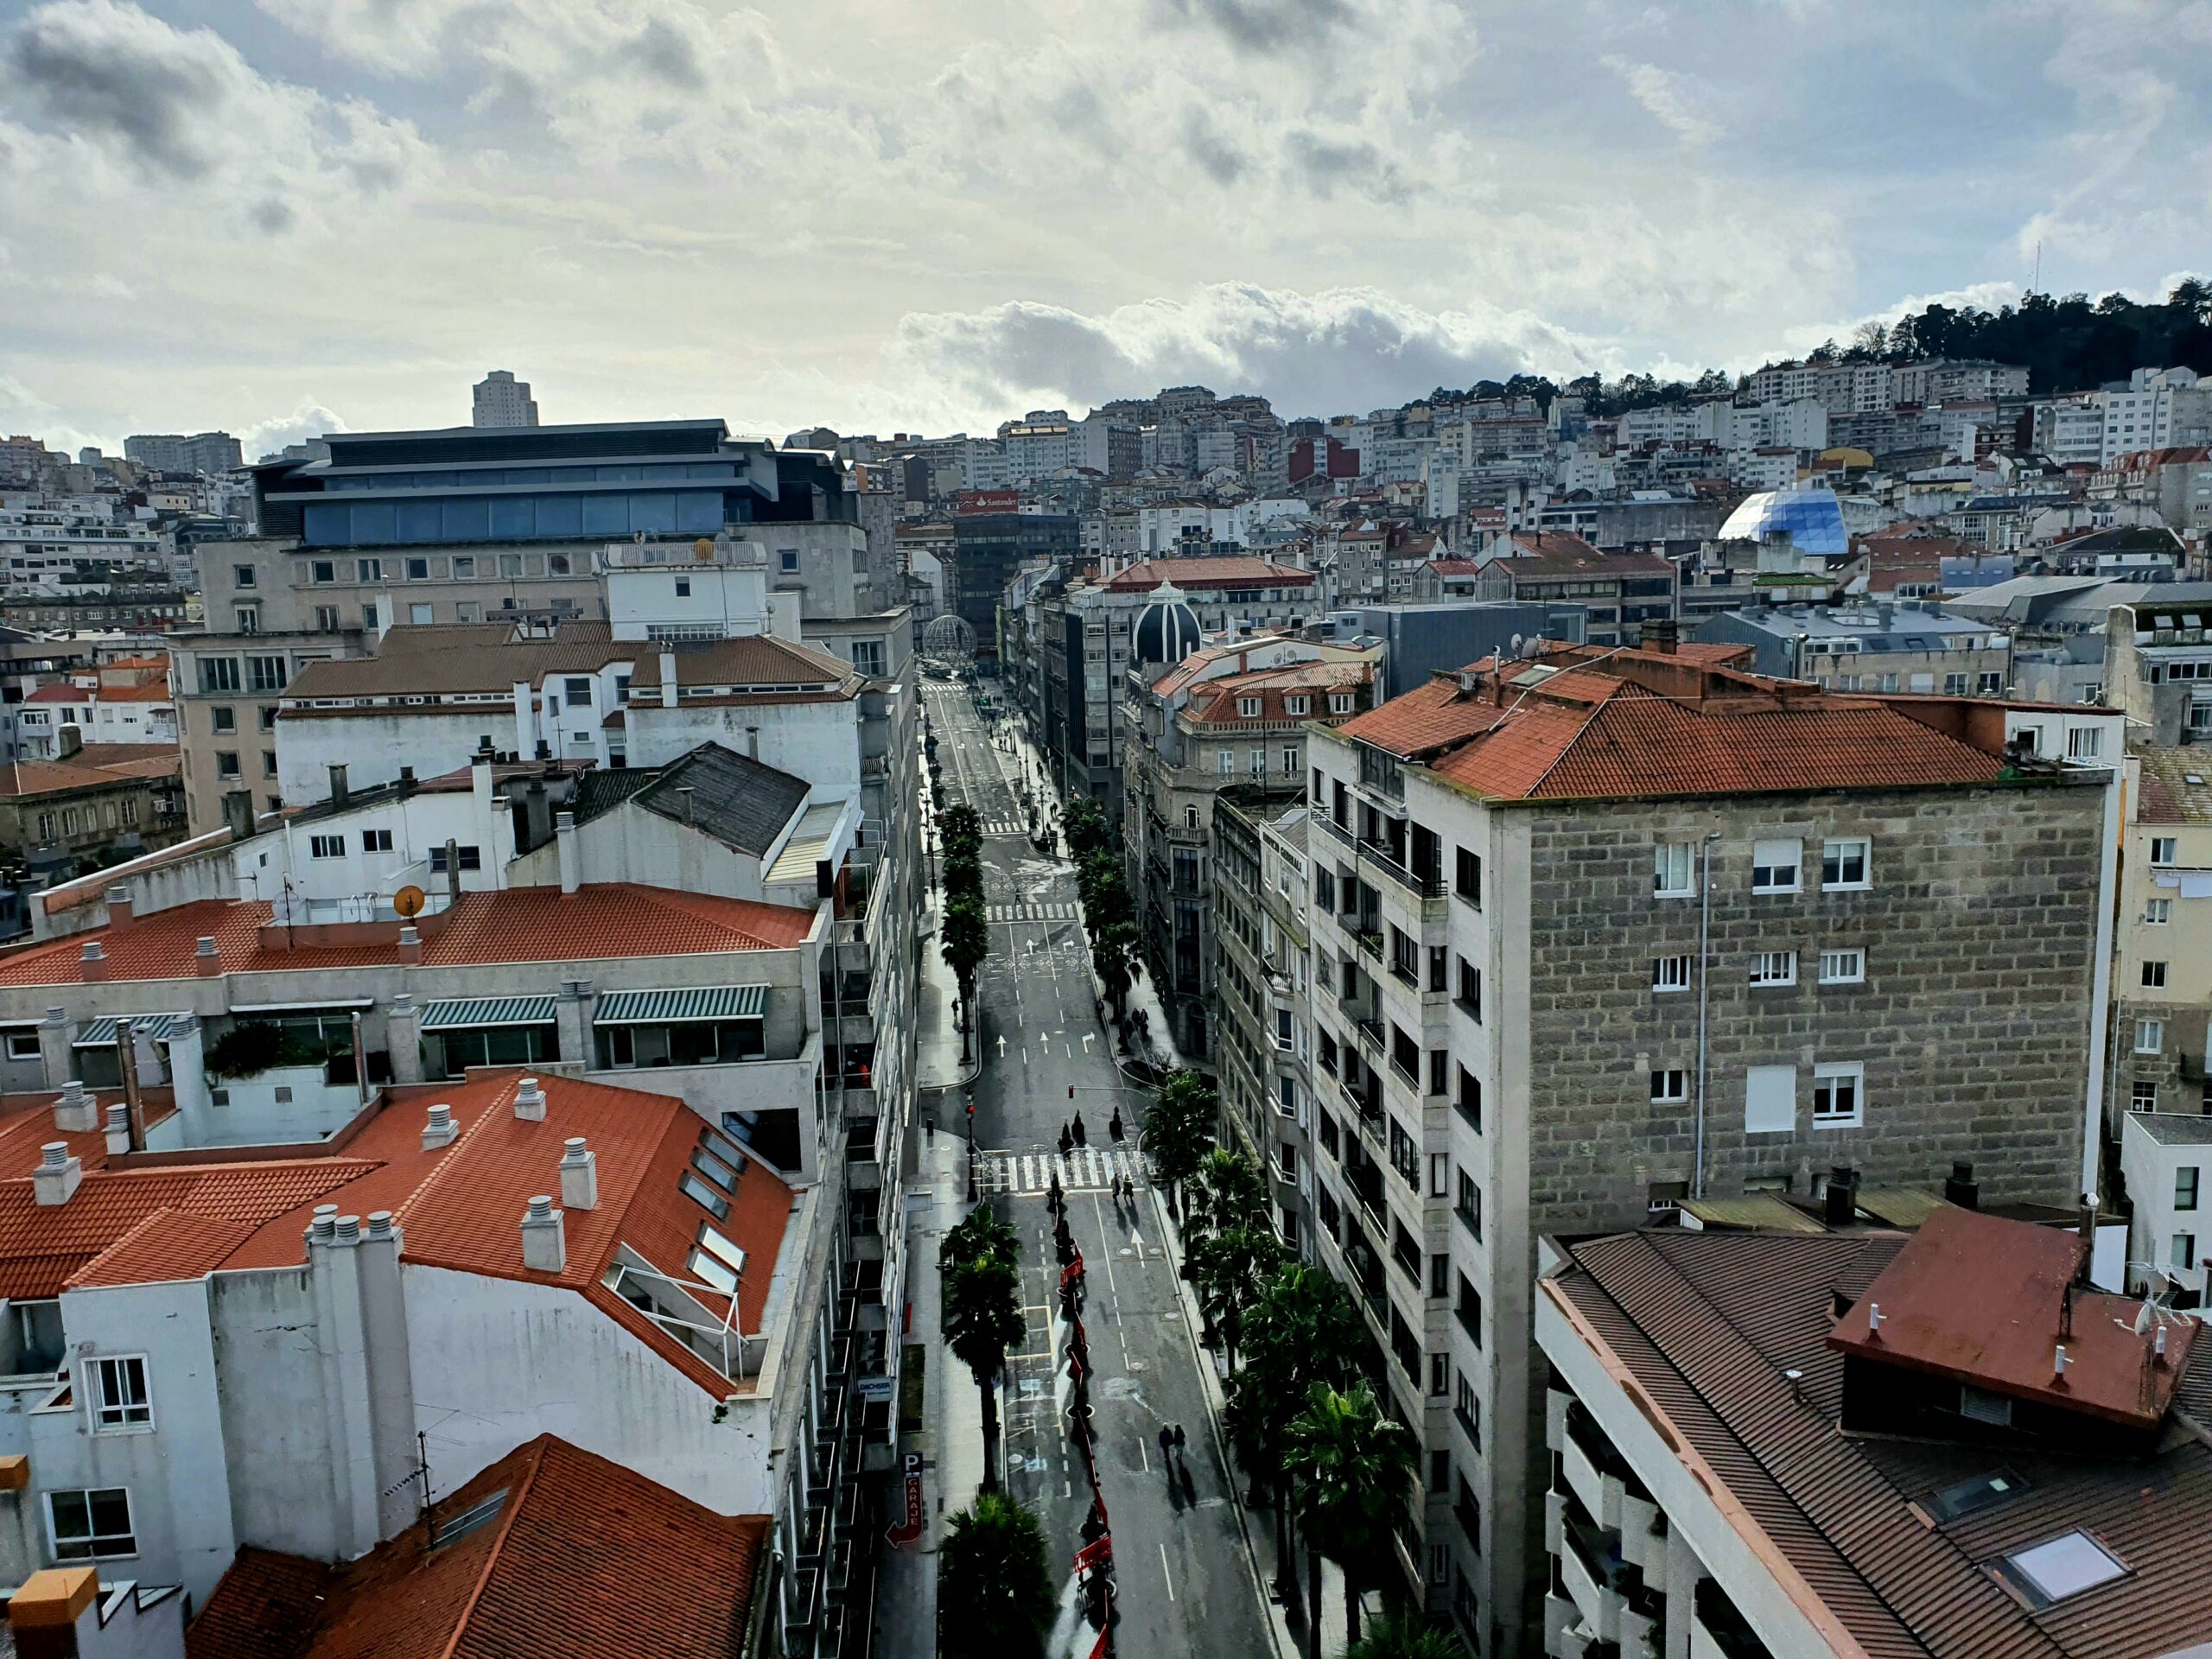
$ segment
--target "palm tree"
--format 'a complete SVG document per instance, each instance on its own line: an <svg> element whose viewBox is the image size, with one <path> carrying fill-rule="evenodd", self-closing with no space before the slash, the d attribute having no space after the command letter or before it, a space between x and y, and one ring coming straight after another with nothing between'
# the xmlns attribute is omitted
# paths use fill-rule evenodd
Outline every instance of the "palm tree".
<svg viewBox="0 0 2212 1659"><path fill-rule="evenodd" d="M1386 1618L1363 1638L1354 1640L1346 1649L1343 1659L1464 1659L1466 1649L1454 1633L1408 1617Z"/></svg>
<svg viewBox="0 0 2212 1659"><path fill-rule="evenodd" d="M1126 1016L1126 999L1135 977L1135 968L1139 945L1139 932L1134 921L1122 920L1104 926L1094 936L1092 945L1093 963L1118 1020Z"/></svg>
<svg viewBox="0 0 2212 1659"><path fill-rule="evenodd" d="M1187 1249L1194 1251L1199 1243L1229 1228L1266 1215L1268 1204L1265 1183L1257 1167L1242 1150L1217 1146L1201 1159L1191 1179L1191 1194L1185 1207L1183 1230Z"/></svg>
<svg viewBox="0 0 2212 1659"><path fill-rule="evenodd" d="M1298 1516L1308 1550L1308 1580L1313 1614L1309 1629L1309 1653L1319 1659L1320 1559L1325 1552L1338 1564L1344 1576L1347 1637L1357 1642L1360 1584L1363 1573L1385 1550L1407 1505L1407 1485L1418 1462L1415 1439L1407 1427L1382 1415L1370 1385L1363 1380L1344 1393L1322 1382L1311 1385L1304 1408L1287 1430L1287 1463L1297 1484Z"/></svg>
<svg viewBox="0 0 2212 1659"><path fill-rule="evenodd" d="M974 1018L974 994L976 976L989 951L989 929L981 896L964 894L947 899L941 923L941 950L946 964L954 973L962 1006L963 1063L969 1058L969 1042L976 1023Z"/></svg>
<svg viewBox="0 0 2212 1659"><path fill-rule="evenodd" d="M1196 1173L1200 1161L1213 1143L1218 1126L1218 1097L1211 1085L1195 1071L1178 1069L1164 1081L1141 1127L1141 1144L1152 1158L1157 1176L1168 1185L1171 1208L1178 1207L1181 1184Z"/></svg>
<svg viewBox="0 0 2212 1659"><path fill-rule="evenodd" d="M1018 1241L986 1207L946 1234L940 1249L940 1326L943 1338L954 1354L974 1374L981 1396L984 1443L984 1490L995 1490L999 1431L995 1386L1007 1349L1022 1339L1027 1329L1020 1305Z"/></svg>
<svg viewBox="0 0 2212 1659"><path fill-rule="evenodd" d="M970 1507L950 1516L939 1554L939 1652L948 1659L1039 1659L1056 1606L1044 1536L1037 1517L1016 1499L988 1490L979 1493Z"/></svg>
<svg viewBox="0 0 2212 1659"><path fill-rule="evenodd" d="M1283 1257L1283 1246L1268 1224L1245 1220L1221 1229L1190 1248L1189 1260L1198 1268L1195 1275L1205 1323L1220 1338L1225 1360L1232 1373L1236 1367L1243 1321L1256 1294L1270 1279Z"/></svg>
<svg viewBox="0 0 2212 1659"><path fill-rule="evenodd" d="M1294 1607L1300 1597L1289 1528L1290 1480L1286 1465L1288 1428L1316 1381L1345 1388L1358 1374L1359 1358L1370 1344L1367 1328L1345 1286L1328 1274L1295 1262L1284 1264L1259 1291L1243 1317L1243 1365L1231 1373L1227 1384L1227 1424L1238 1460L1256 1484L1263 1481L1274 1489L1278 1568L1275 1580L1287 1605Z"/></svg>
<svg viewBox="0 0 2212 1659"><path fill-rule="evenodd" d="M1077 795L1069 800L1063 816L1063 825L1071 852L1078 861L1085 855L1109 843L1111 836L1101 807L1088 796Z"/></svg>

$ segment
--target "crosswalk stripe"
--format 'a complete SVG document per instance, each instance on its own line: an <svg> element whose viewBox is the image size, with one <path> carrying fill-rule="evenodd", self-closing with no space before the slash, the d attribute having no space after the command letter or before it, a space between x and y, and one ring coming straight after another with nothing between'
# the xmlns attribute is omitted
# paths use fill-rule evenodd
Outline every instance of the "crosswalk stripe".
<svg viewBox="0 0 2212 1659"><path fill-rule="evenodd" d="M1001 1152L982 1154L978 1163L979 1189L1028 1196L1046 1192L1055 1173L1065 1192L1104 1191L1118 1176L1141 1186L1147 1182L1142 1154L1134 1147L1085 1147L1064 1159L1056 1154L1036 1154Z"/></svg>

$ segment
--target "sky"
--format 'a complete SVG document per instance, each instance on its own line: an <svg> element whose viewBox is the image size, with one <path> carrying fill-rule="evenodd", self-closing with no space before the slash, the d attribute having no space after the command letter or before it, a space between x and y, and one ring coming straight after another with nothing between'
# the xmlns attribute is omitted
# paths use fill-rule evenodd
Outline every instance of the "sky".
<svg viewBox="0 0 2212 1659"><path fill-rule="evenodd" d="M719 416L744 433L989 430L1004 418L1191 382L1267 395L1285 416L1359 411L1510 372L1739 370L1936 299L1998 304L2027 287L2151 296L2205 260L2212 204L2212 0L1901 0L1495 4L1439 0L790 0L764 8L683 0L0 0L0 430L118 448L128 432L229 429L255 454L320 431L465 424L470 383L498 366L531 381L547 422Z"/></svg>

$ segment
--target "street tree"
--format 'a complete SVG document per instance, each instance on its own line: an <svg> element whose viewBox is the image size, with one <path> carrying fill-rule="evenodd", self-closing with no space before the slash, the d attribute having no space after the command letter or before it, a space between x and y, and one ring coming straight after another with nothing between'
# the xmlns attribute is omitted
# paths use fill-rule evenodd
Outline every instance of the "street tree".
<svg viewBox="0 0 2212 1659"><path fill-rule="evenodd" d="M1346 1649L1344 1659L1464 1659L1466 1649L1455 1634L1411 1615L1388 1618Z"/></svg>
<svg viewBox="0 0 2212 1659"><path fill-rule="evenodd" d="M1180 1185L1195 1173L1201 1160L1214 1143L1218 1128L1218 1097L1213 1087L1199 1073L1179 1068L1166 1077L1146 1116L1141 1133L1141 1144L1151 1157L1157 1177L1167 1186L1171 1208L1179 1208Z"/></svg>
<svg viewBox="0 0 2212 1659"><path fill-rule="evenodd" d="M978 1493L972 1505L950 1517L940 1551L938 1569L939 1652L946 1659L1039 1659L1057 1604L1043 1531L1036 1516L1013 1497L988 1490Z"/></svg>
<svg viewBox="0 0 2212 1659"><path fill-rule="evenodd" d="M1417 1464L1417 1442L1408 1427L1382 1414L1371 1386L1363 1379L1344 1392L1320 1382L1310 1386L1304 1408L1287 1427L1286 1464L1294 1483L1297 1516L1307 1550L1309 1597L1314 1614L1309 1623L1309 1655L1319 1659L1320 1559L1324 1554L1337 1562L1343 1575L1348 1640L1357 1642L1360 1588L1387 1548L1408 1507L1408 1486Z"/></svg>
<svg viewBox="0 0 2212 1659"><path fill-rule="evenodd" d="M977 1026L974 1015L976 980L981 966L989 953L989 931L982 899L978 895L965 894L947 899L941 923L941 951L944 961L955 976L963 1010L963 1062L969 1058L969 1039Z"/></svg>
<svg viewBox="0 0 2212 1659"><path fill-rule="evenodd" d="M980 849L982 839L982 827L979 815L972 806L961 804L946 807L940 815L939 829L947 852L962 844Z"/></svg>
<svg viewBox="0 0 2212 1659"><path fill-rule="evenodd" d="M971 1236L955 1243L950 1232L940 1251L940 1331L948 1348L975 1376L981 1398L984 1445L984 1489L995 1490L999 1432L995 1385L1008 1349L1021 1340L1027 1332L1020 1296L1019 1245L1010 1234Z"/></svg>
<svg viewBox="0 0 2212 1659"><path fill-rule="evenodd" d="M1264 1180L1258 1168L1241 1149L1217 1145L1199 1160L1190 1179L1190 1194L1184 1207L1183 1232L1187 1251L1195 1252L1198 1245L1235 1226L1265 1214L1268 1203Z"/></svg>
<svg viewBox="0 0 2212 1659"><path fill-rule="evenodd" d="M1286 1467L1288 1431L1315 1382L1344 1389L1359 1375L1360 1357L1370 1346L1367 1327L1346 1287L1326 1273L1293 1261L1286 1263L1261 1287L1244 1315L1243 1365L1231 1372L1226 1385L1226 1425L1239 1462L1256 1487L1263 1484L1273 1491L1276 1530L1277 1587L1287 1605L1295 1605L1300 1597L1290 1532L1290 1482Z"/></svg>
<svg viewBox="0 0 2212 1659"><path fill-rule="evenodd" d="M1226 1363L1233 1372L1236 1366L1243 1329L1249 1310L1283 1258L1283 1246L1267 1220L1262 1209L1212 1233L1200 1243L1189 1247L1189 1258L1196 1266L1195 1280L1205 1325L1219 1338Z"/></svg>
<svg viewBox="0 0 2212 1659"><path fill-rule="evenodd" d="M1109 847L1112 834L1099 804L1088 796L1077 795L1069 801L1063 814L1063 825L1071 855L1079 861L1089 853Z"/></svg>
<svg viewBox="0 0 2212 1659"><path fill-rule="evenodd" d="M1091 947L1094 967L1113 1008L1117 1020L1126 1016L1128 995L1135 981L1140 937L1135 921L1122 920L1109 924L1093 935Z"/></svg>

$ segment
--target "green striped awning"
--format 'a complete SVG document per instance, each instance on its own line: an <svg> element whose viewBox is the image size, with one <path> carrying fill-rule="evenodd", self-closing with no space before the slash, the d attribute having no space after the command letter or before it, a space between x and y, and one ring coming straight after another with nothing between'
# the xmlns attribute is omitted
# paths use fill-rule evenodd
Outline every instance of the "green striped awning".
<svg viewBox="0 0 2212 1659"><path fill-rule="evenodd" d="M769 987L762 985L609 992L600 996L594 1021L601 1025L680 1023L762 1018Z"/></svg>
<svg viewBox="0 0 2212 1659"><path fill-rule="evenodd" d="M435 1001L425 1005L419 1027L423 1033L443 1030L551 1024L556 1020L556 999L552 995Z"/></svg>
<svg viewBox="0 0 2212 1659"><path fill-rule="evenodd" d="M73 1047L112 1047L117 1040L118 1027L139 1020L152 1019L161 1022L154 1034L156 1040L168 1040L191 1017L184 1014L130 1015L99 1017L90 1022L73 1041Z"/></svg>

